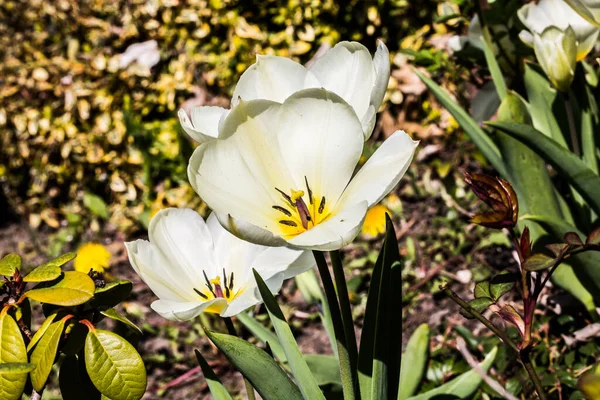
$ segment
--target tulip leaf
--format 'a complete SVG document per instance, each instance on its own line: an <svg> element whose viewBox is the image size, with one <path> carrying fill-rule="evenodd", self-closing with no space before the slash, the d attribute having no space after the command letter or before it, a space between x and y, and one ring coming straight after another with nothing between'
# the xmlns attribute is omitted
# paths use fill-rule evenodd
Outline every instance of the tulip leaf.
<svg viewBox="0 0 600 400"><path fill-rule="evenodd" d="M495 54L494 54L490 40L490 36L488 28L484 26L484 34L481 41L483 45L484 53L488 68L490 72L492 79L500 100L504 100L506 96L507 92L507 87Z"/></svg>
<svg viewBox="0 0 600 400"><path fill-rule="evenodd" d="M570 96L571 101L580 108L580 117L581 147L583 155L583 159L586 164L594 173L598 174L598 160L596 156L596 150L597 148L595 140L596 121L599 115L599 111L598 106L589 86L584 83L576 88L586 94L582 96L577 96L572 92Z"/></svg>
<svg viewBox="0 0 600 400"><path fill-rule="evenodd" d="M309 369L297 344L289 326L271 291L256 270L252 269L256 280L261 296L280 343L284 351L291 369L294 377L304 397L310 399L325 399Z"/></svg>
<svg viewBox="0 0 600 400"><path fill-rule="evenodd" d="M217 333L209 330L205 330L207 336L229 360L235 368L243 374L250 382L263 399L268 400L278 400L282 399L291 400L303 400L301 392L288 376L275 361L275 360L264 351L256 346L244 340L231 335ZM256 367L260 364L260 368Z"/></svg>
<svg viewBox="0 0 600 400"><path fill-rule="evenodd" d="M194 350L198 362L200 366L212 396L213 396L214 400L231 400L232 398L219 379L207 362L198 350Z"/></svg>
<svg viewBox="0 0 600 400"><path fill-rule="evenodd" d="M247 313L241 313L237 315L237 319L259 340L266 345L268 344L273 354L280 362L285 363L287 362L287 358L283 349L276 335L272 331L265 327L253 317Z"/></svg>
<svg viewBox="0 0 600 400"><path fill-rule="evenodd" d="M405 400L409 397L414 394L420 383L424 372L428 357L429 343L429 328L427 324L421 324L412 335L409 340L402 358L402 366L400 374L399 390L398 395L398 400Z"/></svg>
<svg viewBox="0 0 600 400"><path fill-rule="evenodd" d="M528 125L509 122L488 122L488 125L495 127L519 140L531 148L539 154L556 169L561 172L577 190L595 212L600 215L600 177L596 174L581 160L575 155L568 150L562 147L556 142L542 134L534 128Z"/></svg>
<svg viewBox="0 0 600 400"><path fill-rule="evenodd" d="M21 332L13 317L8 314L8 308L4 308L0 313L0 364L13 363L28 363L28 358L26 349ZM5 400L20 400L27 381L27 372L16 374L0 375L0 399Z"/></svg>
<svg viewBox="0 0 600 400"><path fill-rule="evenodd" d="M16 254L8 254L0 260L0 276L4 276L11 277L16 271L20 270L21 266L21 257Z"/></svg>
<svg viewBox="0 0 600 400"><path fill-rule="evenodd" d="M143 334L143 333L139 327L138 327L130 320L125 316L121 314L111 307L110 309L105 310L99 312L104 316L120 322L131 328L133 330L141 334Z"/></svg>
<svg viewBox="0 0 600 400"><path fill-rule="evenodd" d="M94 386L104 395L113 400L139 400L145 392L147 381L145 368L141 357L132 345L123 338L118 335L108 331L93 329L88 333L85 344L85 363L87 372Z"/></svg>
<svg viewBox="0 0 600 400"><path fill-rule="evenodd" d="M59 384L63 400L80 400L84 398L87 400L101 400L101 395L93 385L85 369L85 365L83 357L79 358L73 355L71 355L64 358L60 365L59 378Z"/></svg>
<svg viewBox="0 0 600 400"><path fill-rule="evenodd" d="M75 271L62 272L62 278L58 280L50 282L45 282L30 291L26 292L26 296L33 300L40 301L38 302L62 306L73 306L85 303L93 297L95 289L94 281L86 274Z"/></svg>
<svg viewBox="0 0 600 400"><path fill-rule="evenodd" d="M49 325L33 350L30 357L30 362L37 366L35 370L31 371L30 376L33 388L40 393L43 390L57 355L58 347L65 325L64 319Z"/></svg>
<svg viewBox="0 0 600 400"><path fill-rule="evenodd" d="M452 115L470 138L477 146L486 158L499 173L503 176L507 176L504 162L498 148L488 135L466 111L439 86L432 80L416 69L413 70L440 102Z"/></svg>
<svg viewBox="0 0 600 400"><path fill-rule="evenodd" d="M482 381L480 374L475 370L470 370L440 386L425 393L408 398L408 400L430 400L442 395L452 396L456 396L462 399L470 398L480 385ZM497 349L496 347L489 352L479 366L486 373L492 365L497 353Z"/></svg>
<svg viewBox="0 0 600 400"><path fill-rule="evenodd" d="M307 364L316 381L319 386L332 385L336 385L342 388L342 383L337 356L316 354L306 354L304 357Z"/></svg>
<svg viewBox="0 0 600 400"><path fill-rule="evenodd" d="M29 373L29 372L34 370L37 367L33 364L29 363L0 363L0 376L5 375L13 375L17 374L17 375Z"/></svg>

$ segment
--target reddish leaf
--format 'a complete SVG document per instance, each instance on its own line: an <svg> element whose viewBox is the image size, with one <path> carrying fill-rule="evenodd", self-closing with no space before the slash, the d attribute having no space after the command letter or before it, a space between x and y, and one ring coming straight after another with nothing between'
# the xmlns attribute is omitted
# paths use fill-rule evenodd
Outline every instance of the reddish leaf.
<svg viewBox="0 0 600 400"><path fill-rule="evenodd" d="M525 329L525 324L523 319L521 315L510 305L505 305L497 310L495 310L500 317L507 322L512 324L518 328L523 337Z"/></svg>
<svg viewBox="0 0 600 400"><path fill-rule="evenodd" d="M546 249L547 248L554 254L556 258L562 257L567 250L570 249L571 246L565 243L555 243L557 244L552 244L546 245Z"/></svg>
<svg viewBox="0 0 600 400"><path fill-rule="evenodd" d="M582 240L577 233L573 232L567 232L564 236L564 241L571 245L580 246L584 245Z"/></svg>
<svg viewBox="0 0 600 400"><path fill-rule="evenodd" d="M538 271L550 268L555 264L556 260L553 258L541 253L537 253L526 259L523 265L523 268L528 271Z"/></svg>
<svg viewBox="0 0 600 400"><path fill-rule="evenodd" d="M586 240L586 245L600 245L600 226L590 233Z"/></svg>

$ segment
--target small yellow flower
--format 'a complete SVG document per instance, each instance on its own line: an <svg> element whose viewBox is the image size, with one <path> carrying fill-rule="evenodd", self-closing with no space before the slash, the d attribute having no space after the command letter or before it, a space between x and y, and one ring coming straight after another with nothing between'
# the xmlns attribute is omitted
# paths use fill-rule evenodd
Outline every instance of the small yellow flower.
<svg viewBox="0 0 600 400"><path fill-rule="evenodd" d="M391 212L384 205L378 204L369 209L366 215L362 229L363 235L370 237L375 237L385 232L386 226L386 221L385 214Z"/></svg>
<svg viewBox="0 0 600 400"><path fill-rule="evenodd" d="M91 269L100 273L104 272L109 267L111 255L109 251L102 245L98 243L88 243L81 246L77 251L77 256L74 261L74 270L88 274Z"/></svg>

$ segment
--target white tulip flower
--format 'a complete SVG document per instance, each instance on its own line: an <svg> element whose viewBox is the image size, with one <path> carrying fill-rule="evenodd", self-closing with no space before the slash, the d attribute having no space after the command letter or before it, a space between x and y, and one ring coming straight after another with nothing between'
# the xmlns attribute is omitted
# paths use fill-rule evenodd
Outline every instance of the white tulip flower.
<svg viewBox="0 0 600 400"><path fill-rule="evenodd" d="M566 0L567 3L579 14L585 19L592 24L600 28L600 0Z"/></svg>
<svg viewBox="0 0 600 400"><path fill-rule="evenodd" d="M223 122L219 140L209 142L197 148L191 158L188 168L188 177L192 186L200 196L216 213L223 226L237 236L252 242L272 246L288 245L295 248L318 250L332 250L339 249L353 240L360 230L368 208L376 204L395 187L408 168L418 143L402 131L397 131L388 138L355 175L354 172L362 153L364 144L363 126L353 108L337 94L323 89L306 89L288 96L282 104L266 100L241 101Z"/></svg>
<svg viewBox="0 0 600 400"><path fill-rule="evenodd" d="M149 241L141 240L126 243L130 262L134 270L159 298L150 306L161 316L170 320L189 320L204 312L216 313L228 318L262 301L251 269L256 269L272 292L276 293L281 287L283 281L312 268L315 264L311 253L281 247L277 248L260 246L239 239L225 230L213 214L206 221L196 212L190 209L170 209L160 210L149 223Z"/></svg>
<svg viewBox="0 0 600 400"><path fill-rule="evenodd" d="M587 21L581 16L563 0L541 0L538 4L532 3L527 4L519 9L518 14L519 18L529 31L522 31L519 36L527 44L534 47L534 36L543 34L546 29L553 26L564 32L571 27L576 37L577 50L576 53L576 61L582 61L592 49L598 38L600 29Z"/></svg>
<svg viewBox="0 0 600 400"><path fill-rule="evenodd" d="M340 42L318 59L308 68L285 57L262 55L257 55L257 61L243 73L234 91L231 105L234 109L239 102L259 99L275 101L281 103L295 92L309 88L324 88L335 93L344 99L353 109L361 122L365 141L369 138L374 128L377 112L382 103L388 84L390 73L389 51L383 42L379 41L377 50L373 58L367 48L358 42ZM204 106L192 108L189 117L183 109L179 110L179 116L182 127L194 140L203 143L221 137L220 130L224 119L230 111L224 108Z"/></svg>
<svg viewBox="0 0 600 400"><path fill-rule="evenodd" d="M562 92L568 91L575 75L576 57L577 47L575 34L570 26L564 31L555 27L548 27L543 31L541 35L534 34L534 48L536 56L542 68L554 86Z"/></svg>

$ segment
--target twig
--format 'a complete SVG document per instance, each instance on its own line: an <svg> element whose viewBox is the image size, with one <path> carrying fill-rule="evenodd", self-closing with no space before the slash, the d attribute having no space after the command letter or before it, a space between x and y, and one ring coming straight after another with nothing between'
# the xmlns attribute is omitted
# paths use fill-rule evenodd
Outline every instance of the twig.
<svg viewBox="0 0 600 400"><path fill-rule="evenodd" d="M469 365L473 369L477 372L486 383L499 394L508 400L520 400L514 396L505 389L500 383L493 379L485 372L474 358L467 348L466 343L464 339L459 336L456 340L458 349L463 356L465 360Z"/></svg>
<svg viewBox="0 0 600 400"><path fill-rule="evenodd" d="M199 374L201 370L200 366L198 366L191 369L180 376L167 383L163 386L159 387L161 391L165 391L173 387L178 385L197 374Z"/></svg>

